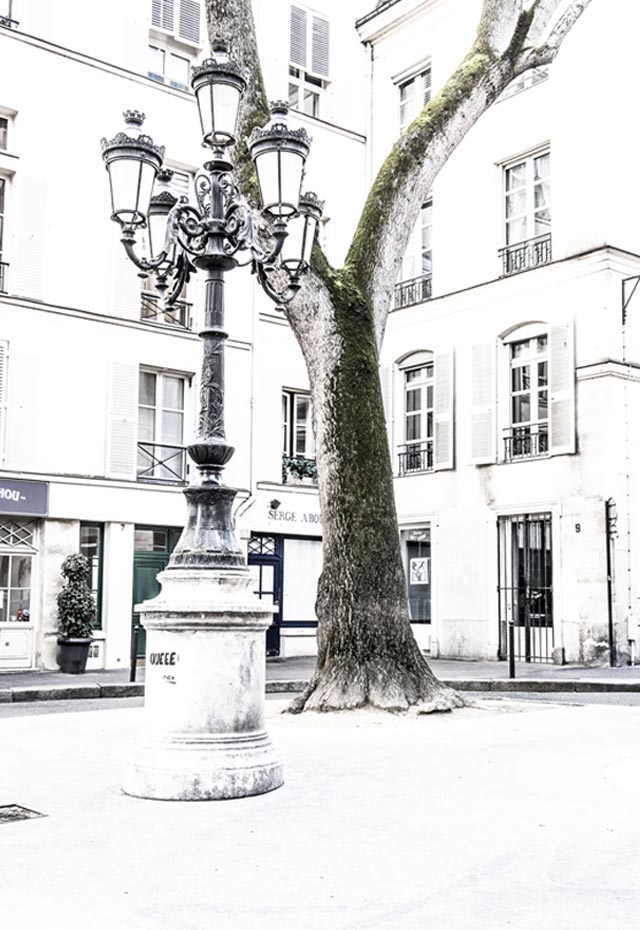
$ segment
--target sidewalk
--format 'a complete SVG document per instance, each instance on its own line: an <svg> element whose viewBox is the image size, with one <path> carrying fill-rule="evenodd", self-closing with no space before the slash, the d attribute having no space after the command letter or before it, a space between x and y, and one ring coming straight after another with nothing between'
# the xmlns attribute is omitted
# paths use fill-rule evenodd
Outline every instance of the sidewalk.
<svg viewBox="0 0 640 930"><path fill-rule="evenodd" d="M516 679L508 679L508 666L505 662L434 659L429 661L434 673L441 679L459 690L469 691L546 692L640 692L640 665L616 668L600 667L540 665L516 663ZM129 669L87 671L84 675L70 675L55 671L0 672L0 703L53 700L111 698L140 696L144 694L144 666L137 668L136 682L129 683ZM311 657L283 659L268 659L266 693L287 693L301 691L313 672L316 660Z"/></svg>

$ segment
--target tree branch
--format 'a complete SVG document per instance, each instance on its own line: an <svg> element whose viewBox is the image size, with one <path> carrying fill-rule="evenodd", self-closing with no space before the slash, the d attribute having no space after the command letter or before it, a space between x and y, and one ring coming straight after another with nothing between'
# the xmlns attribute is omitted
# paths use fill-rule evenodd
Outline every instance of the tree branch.
<svg viewBox="0 0 640 930"><path fill-rule="evenodd" d="M564 40L577 21L589 5L592 0L573 0L554 26L545 42L536 48L524 50L516 64L517 74L522 73L530 68L551 63L556 56ZM550 21L551 16L549 16L545 25Z"/></svg>

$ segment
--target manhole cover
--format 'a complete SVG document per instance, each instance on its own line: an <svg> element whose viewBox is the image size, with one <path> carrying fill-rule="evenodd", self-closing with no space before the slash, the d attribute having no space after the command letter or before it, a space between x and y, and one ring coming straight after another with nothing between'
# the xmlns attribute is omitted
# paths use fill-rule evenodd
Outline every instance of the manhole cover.
<svg viewBox="0 0 640 930"><path fill-rule="evenodd" d="M0 805L0 823L4 823L22 820L37 818L46 816L46 815L15 804L9 805Z"/></svg>

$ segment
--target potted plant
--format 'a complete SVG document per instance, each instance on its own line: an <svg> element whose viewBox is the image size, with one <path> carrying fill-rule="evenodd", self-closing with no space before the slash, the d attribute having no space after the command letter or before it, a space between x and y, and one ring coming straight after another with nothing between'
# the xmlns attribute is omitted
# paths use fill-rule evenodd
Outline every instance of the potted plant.
<svg viewBox="0 0 640 930"><path fill-rule="evenodd" d="M92 641L92 625L96 610L95 601L89 586L90 565L88 559L80 554L73 554L66 557L60 570L66 581L66 586L57 594L58 616L58 644L60 648L58 662L61 672L79 674L85 671L89 648Z"/></svg>

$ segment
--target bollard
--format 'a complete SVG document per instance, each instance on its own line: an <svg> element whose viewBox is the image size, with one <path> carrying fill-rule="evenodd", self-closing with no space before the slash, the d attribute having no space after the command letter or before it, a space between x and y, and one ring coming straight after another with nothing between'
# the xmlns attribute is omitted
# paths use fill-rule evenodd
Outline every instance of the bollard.
<svg viewBox="0 0 640 930"><path fill-rule="evenodd" d="M515 652L514 629L514 625L513 621L508 621L508 645L509 667L509 679L515 679L516 675L515 666Z"/></svg>
<svg viewBox="0 0 640 930"><path fill-rule="evenodd" d="M135 682L136 680L138 644L140 627L139 625L134 625L132 633L130 661L130 682Z"/></svg>

